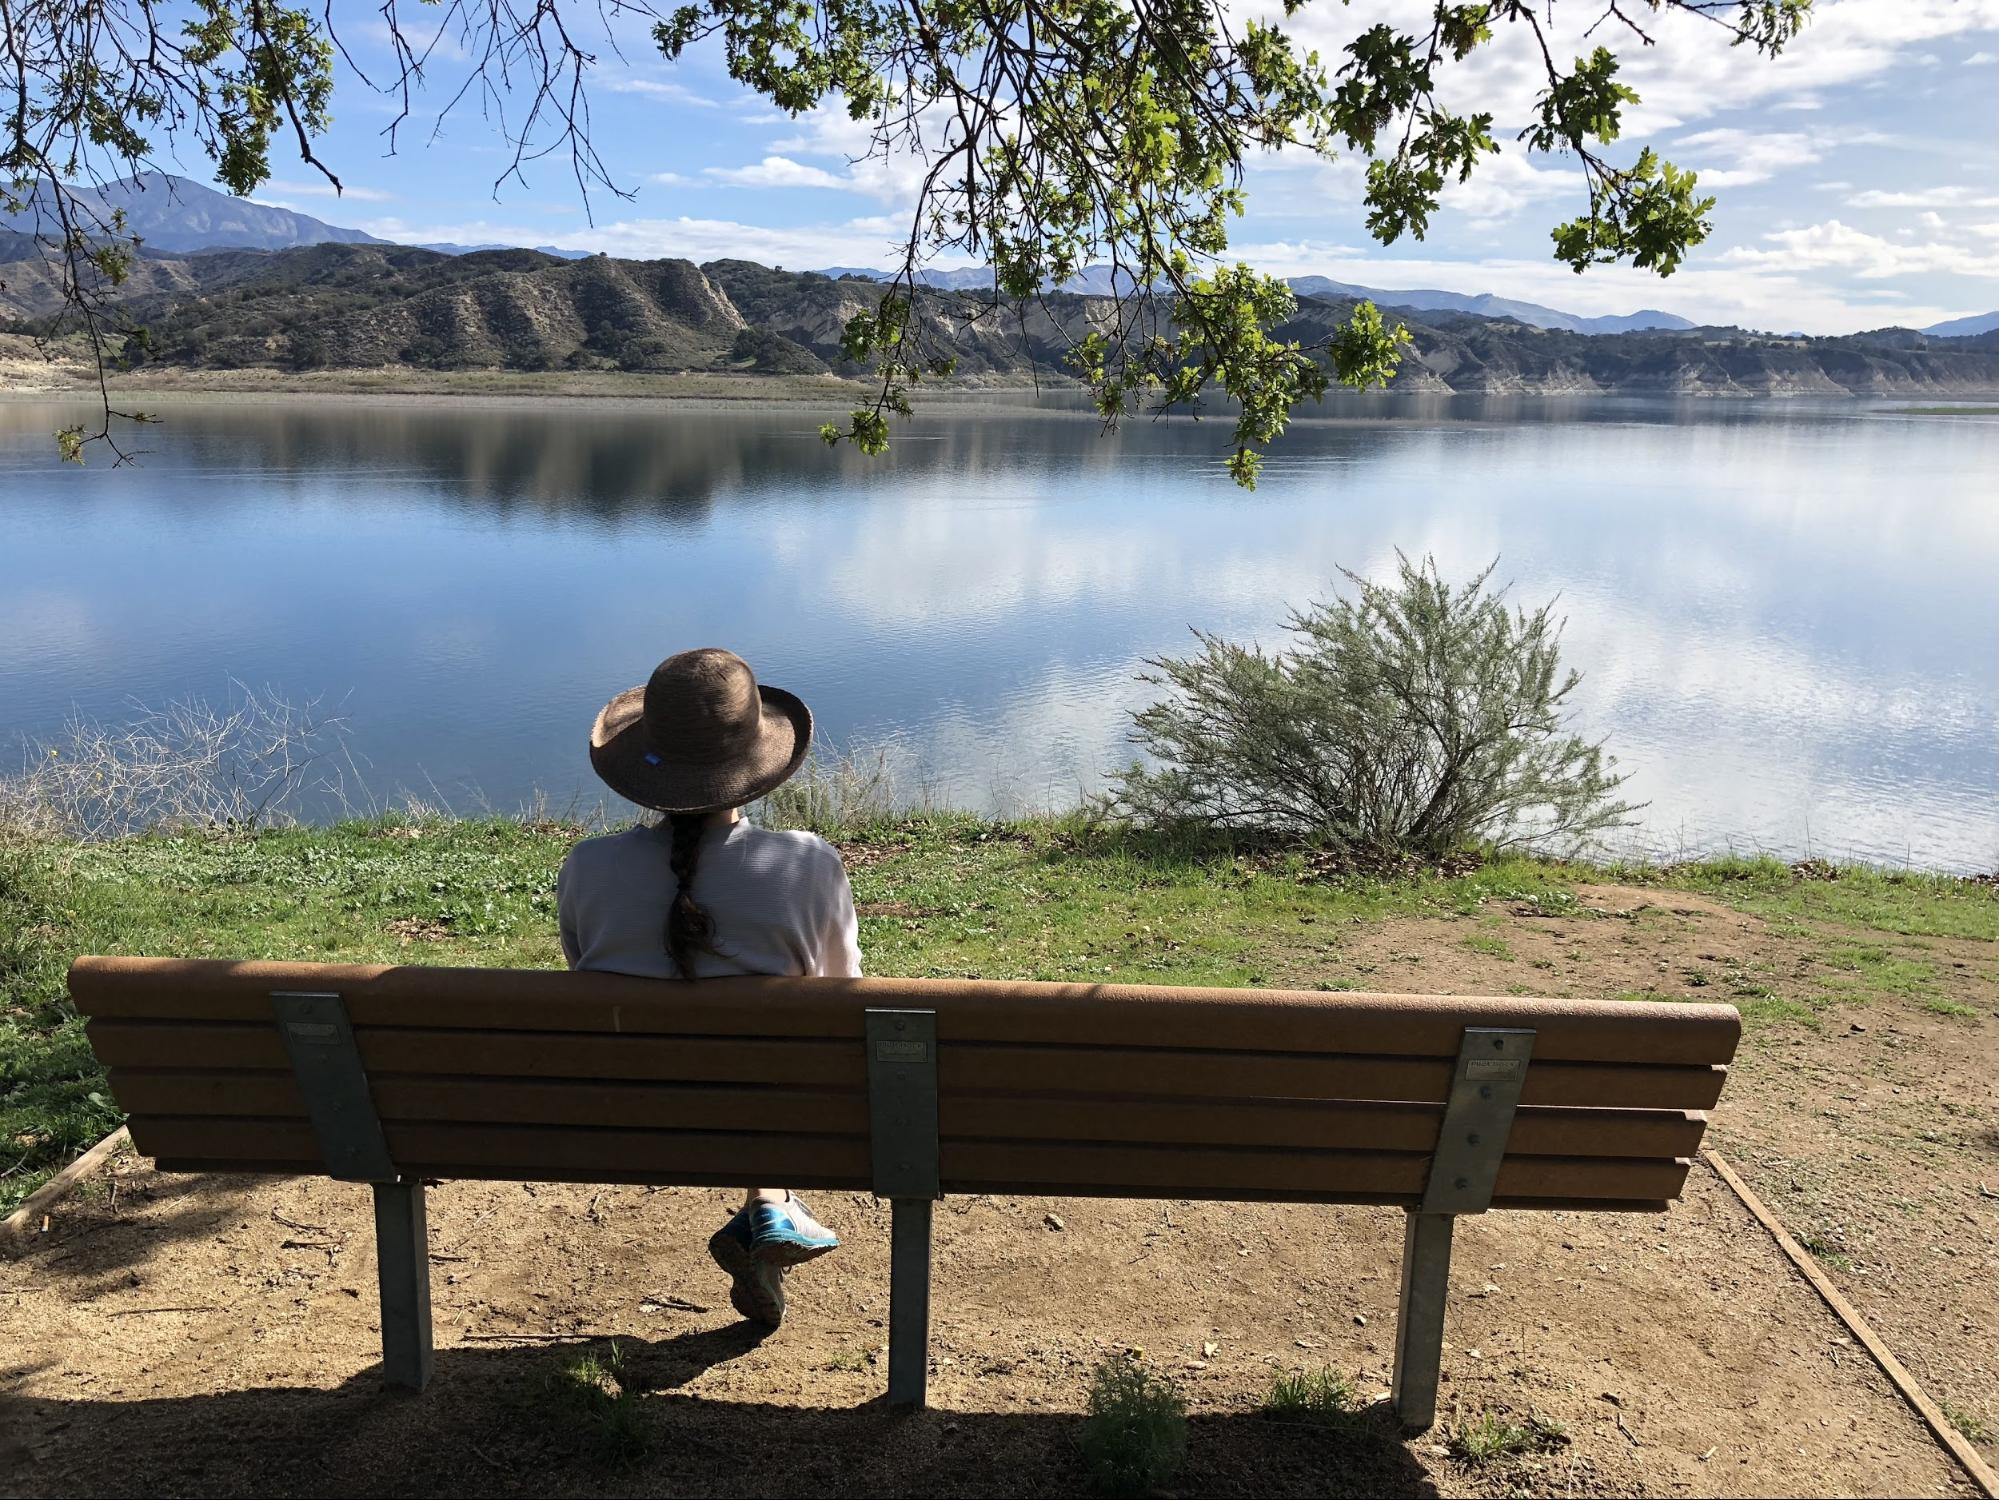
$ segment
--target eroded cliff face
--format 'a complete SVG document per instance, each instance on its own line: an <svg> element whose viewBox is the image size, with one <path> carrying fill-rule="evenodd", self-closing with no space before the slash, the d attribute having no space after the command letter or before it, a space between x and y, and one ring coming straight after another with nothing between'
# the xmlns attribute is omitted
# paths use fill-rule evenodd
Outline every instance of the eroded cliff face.
<svg viewBox="0 0 1999 1500"><path fill-rule="evenodd" d="M876 282L773 269L745 261L564 259L520 249L447 256L406 246L328 244L274 252L232 251L142 258L121 306L150 329L158 360L191 367L293 366L631 370L859 374L840 354L848 320L875 308L884 289ZM1999 332L1953 339L1895 330L1836 338L1778 338L1725 329L1582 334L1471 314L1393 310L1413 336L1393 388L1406 391L1563 395L1615 393L1687 396L1934 396L1999 394ZM958 377L984 381L1063 377L1065 354L1112 306L1103 298L1057 293L1022 307L994 306L987 293L924 288L923 355L953 360ZM0 293L0 317L44 319L60 307L60 289L22 262ZM1307 346L1324 342L1352 310L1350 300L1306 298L1280 333Z"/></svg>

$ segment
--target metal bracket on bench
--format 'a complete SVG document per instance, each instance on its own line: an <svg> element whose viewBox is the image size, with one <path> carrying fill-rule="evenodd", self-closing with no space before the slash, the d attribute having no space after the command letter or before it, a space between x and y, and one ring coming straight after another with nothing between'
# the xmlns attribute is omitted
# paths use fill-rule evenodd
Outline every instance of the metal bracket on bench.
<svg viewBox="0 0 1999 1500"><path fill-rule="evenodd" d="M1426 1430L1435 1420L1455 1215L1485 1212L1490 1206L1536 1037L1533 1029L1465 1028L1423 1199L1406 1217L1392 1389L1395 1412L1406 1427Z"/></svg>
<svg viewBox="0 0 1999 1500"><path fill-rule="evenodd" d="M871 1140L872 1188L878 1198L939 1198L936 1020L935 1011L868 1009L865 1014Z"/></svg>
<svg viewBox="0 0 1999 1500"><path fill-rule="evenodd" d="M1489 1208L1537 1034L1533 1030L1468 1027L1464 1035L1420 1212L1427 1214L1481 1213Z"/></svg>
<svg viewBox="0 0 1999 1500"><path fill-rule="evenodd" d="M891 1290L888 1401L893 1406L923 1406L927 1389L932 1210L940 1190L936 1022L935 1011L868 1009L865 1015L873 1192L891 1202Z"/></svg>
<svg viewBox="0 0 1999 1500"><path fill-rule="evenodd" d="M429 1279L427 1216L422 1181L401 1179L391 1157L343 1000L338 993L274 992L270 999L328 1172L334 1179L373 1184L384 1377L392 1384L421 1390L430 1378L434 1361Z"/></svg>
<svg viewBox="0 0 1999 1500"><path fill-rule="evenodd" d="M338 993L274 992L271 997L278 1024L329 1174L338 1180L392 1183L398 1180L343 1001Z"/></svg>

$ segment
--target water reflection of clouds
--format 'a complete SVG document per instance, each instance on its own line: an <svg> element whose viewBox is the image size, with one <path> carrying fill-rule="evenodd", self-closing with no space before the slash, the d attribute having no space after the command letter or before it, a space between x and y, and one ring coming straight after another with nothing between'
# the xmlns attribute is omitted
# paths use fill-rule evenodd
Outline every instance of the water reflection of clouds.
<svg viewBox="0 0 1999 1500"><path fill-rule="evenodd" d="M1999 509L1990 502L1999 428L1858 416L1852 406L1454 404L1481 421L1301 422L1252 496L1234 491L1215 462L1220 425L1134 423L1106 440L1091 421L976 408L928 415L884 463L825 450L798 411L664 411L631 406L179 408L144 470L59 475L0 451L14 505L0 523L0 700L65 705L91 684L152 697L231 672L305 693L361 691L367 754L392 782L427 766L507 803L532 783L570 785L579 731L602 694L642 675L654 647L725 639L810 696L832 734L896 743L908 774L966 801L1022 807L1063 800L1127 758L1126 713L1150 692L1132 680L1144 656L1187 649L1190 624L1274 646L1287 607L1329 594L1340 563L1382 577L1399 546L1460 578L1498 555L1522 602L1562 594L1584 726L1611 738L1648 810L1646 840L1826 847L1890 858L1988 865L1999 850L1999 670L1990 648L1999 631ZM17 407L0 420L45 431L47 412ZM450 734L444 718L483 723L476 740Z"/></svg>
<svg viewBox="0 0 1999 1500"><path fill-rule="evenodd" d="M55 662L86 660L105 646L98 613L88 595L74 590L30 587L0 591L0 674ZM8 727L0 724L0 734Z"/></svg>
<svg viewBox="0 0 1999 1500"><path fill-rule="evenodd" d="M1568 656L1587 676L1578 701L1584 731L1607 737L1632 777L1630 796L1650 802L1640 839L1648 847L1746 845L1795 850L1815 841L1819 850L1899 861L1912 852L1917 863L1987 864L1999 850L1999 721L1992 692L1960 674L1926 675L1898 665L1814 653L1763 632L1753 621L1705 619L1695 624L1596 595L1576 602Z"/></svg>

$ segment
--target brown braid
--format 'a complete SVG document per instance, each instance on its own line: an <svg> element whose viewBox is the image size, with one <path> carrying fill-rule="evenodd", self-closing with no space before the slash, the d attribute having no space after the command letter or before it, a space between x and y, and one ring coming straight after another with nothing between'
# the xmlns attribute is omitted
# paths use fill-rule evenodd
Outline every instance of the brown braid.
<svg viewBox="0 0 1999 1500"><path fill-rule="evenodd" d="M683 978L693 978L692 962L698 951L713 951L713 919L692 897L691 891L707 819L705 813L671 814L668 819L671 835L670 866L678 887L666 918L663 942L677 974Z"/></svg>

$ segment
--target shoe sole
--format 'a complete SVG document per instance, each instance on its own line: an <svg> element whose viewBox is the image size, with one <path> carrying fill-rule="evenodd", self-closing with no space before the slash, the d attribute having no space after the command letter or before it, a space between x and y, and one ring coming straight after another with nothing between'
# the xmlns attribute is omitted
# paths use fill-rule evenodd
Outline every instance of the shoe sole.
<svg viewBox="0 0 1999 1500"><path fill-rule="evenodd" d="M831 1252L839 1247L837 1239L830 1242L811 1240L801 1236L791 1237L773 1235L753 1243L748 1253L755 1261L765 1265L786 1268L802 1264Z"/></svg>
<svg viewBox="0 0 1999 1500"><path fill-rule="evenodd" d="M751 1250L723 1229L711 1237L708 1248L712 1259L731 1278L730 1299L735 1310L747 1320L772 1328L780 1327L785 1313L785 1301L780 1271L758 1262Z"/></svg>

